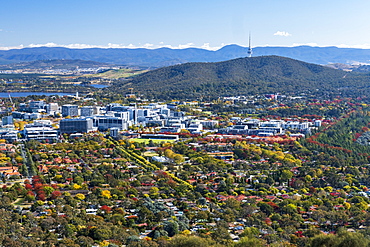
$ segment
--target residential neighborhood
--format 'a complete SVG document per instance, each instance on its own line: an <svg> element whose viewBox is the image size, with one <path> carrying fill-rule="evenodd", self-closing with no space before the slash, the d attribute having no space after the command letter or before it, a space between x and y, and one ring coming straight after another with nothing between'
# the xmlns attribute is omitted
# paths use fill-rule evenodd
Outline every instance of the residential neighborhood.
<svg viewBox="0 0 370 247"><path fill-rule="evenodd" d="M368 159L370 155L366 153L366 146L358 144L358 150L344 146L334 146L330 133L336 128L338 133L349 126L358 140L366 133L367 105L348 99L321 102L309 99L284 99L256 96L252 114L238 108L252 101L232 102L228 98L215 102L161 102L109 103L95 104L92 99L87 107L84 98L65 99L69 104L59 104L51 98L29 101L4 110L2 124L0 171L3 184L1 191L3 200L0 208L14 207L13 217L20 217L15 228L24 231L26 225L35 222L37 231L30 233L26 244L37 243L53 236L55 244L78 243L83 246L111 244L133 246L137 243L158 246L174 243L184 237L206 242L208 246L217 245L224 246L251 241L259 245L273 245L278 240L301 246L313 240L317 234L347 229L342 236L353 237L351 233L367 230L369 199ZM335 117L331 111L333 105L343 108L343 114ZM305 114L307 108L316 114ZM343 139L343 144L353 140ZM29 114L34 114L32 118L25 118ZM304 114L297 115L297 109Z"/></svg>

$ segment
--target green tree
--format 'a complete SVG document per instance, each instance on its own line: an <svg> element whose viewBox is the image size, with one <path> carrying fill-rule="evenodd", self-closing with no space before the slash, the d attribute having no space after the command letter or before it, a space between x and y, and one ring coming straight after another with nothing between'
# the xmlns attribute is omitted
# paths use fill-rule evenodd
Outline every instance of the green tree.
<svg viewBox="0 0 370 247"><path fill-rule="evenodd" d="M253 237L242 237L239 241L234 244L233 247L261 247L266 246L266 242L260 239Z"/></svg>
<svg viewBox="0 0 370 247"><path fill-rule="evenodd" d="M281 180L284 181L288 182L289 184L289 180L293 177L293 173L291 171L287 170L283 170L281 173Z"/></svg>
<svg viewBox="0 0 370 247"><path fill-rule="evenodd" d="M215 242L212 240L203 238L196 236L191 236L177 235L168 242L168 246L171 247L210 247L217 246L216 242Z"/></svg>
<svg viewBox="0 0 370 247"><path fill-rule="evenodd" d="M172 237L176 235L179 231L179 226L177 222L173 220L168 221L164 222L164 229L168 234L169 237Z"/></svg>
<svg viewBox="0 0 370 247"><path fill-rule="evenodd" d="M325 235L321 234L314 237L310 240L310 242L309 246L314 247L328 246L339 247L351 246L352 247L367 247L370 242L369 239L365 238L361 233L356 233L348 232L345 230L339 230L336 235L331 234L327 235Z"/></svg>

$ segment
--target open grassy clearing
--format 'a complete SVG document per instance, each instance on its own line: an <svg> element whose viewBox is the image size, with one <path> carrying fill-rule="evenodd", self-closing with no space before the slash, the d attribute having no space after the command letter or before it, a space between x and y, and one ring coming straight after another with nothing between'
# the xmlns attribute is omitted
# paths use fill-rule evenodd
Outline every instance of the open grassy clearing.
<svg viewBox="0 0 370 247"><path fill-rule="evenodd" d="M110 70L102 73L85 75L85 77L99 77L113 79L127 78L141 74L145 72L147 72L147 70L140 70L124 69L121 69L117 70Z"/></svg>
<svg viewBox="0 0 370 247"><path fill-rule="evenodd" d="M153 143L173 143L174 141L175 140L159 139L147 139L136 138L129 140L131 141L141 143L143 143L147 144L151 141L153 141Z"/></svg>

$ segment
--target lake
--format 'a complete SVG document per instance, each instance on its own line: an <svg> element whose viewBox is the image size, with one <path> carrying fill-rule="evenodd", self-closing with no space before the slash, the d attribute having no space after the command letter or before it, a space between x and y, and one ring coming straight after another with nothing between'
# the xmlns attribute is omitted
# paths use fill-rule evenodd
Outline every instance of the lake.
<svg viewBox="0 0 370 247"><path fill-rule="evenodd" d="M95 88L104 88L109 87L109 85L97 84L89 84L91 85L87 85Z"/></svg>
<svg viewBox="0 0 370 247"><path fill-rule="evenodd" d="M109 87L109 85L97 84L73 84L76 86L85 86L92 87L100 89L100 88L104 88Z"/></svg>

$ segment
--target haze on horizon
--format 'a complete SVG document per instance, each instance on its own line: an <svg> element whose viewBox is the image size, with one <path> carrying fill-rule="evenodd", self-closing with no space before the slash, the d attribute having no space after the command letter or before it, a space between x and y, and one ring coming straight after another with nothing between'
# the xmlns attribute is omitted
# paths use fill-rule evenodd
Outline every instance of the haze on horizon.
<svg viewBox="0 0 370 247"><path fill-rule="evenodd" d="M0 11L2 18L0 25L0 49L47 46L61 46L71 48L88 48L92 47L113 48L156 48L160 47L179 48L197 47L214 50L228 44L237 44L243 46L248 46L248 34L252 32L252 46L296 46L301 45L370 48L370 34L366 31L370 29L370 16L367 11L370 7L370 1L362 0L345 1L341 0L312 1L274 0L233 0L227 2L223 0L177 1L159 0L155 1L145 0L129 1L117 0L41 1L16 0L3 2Z"/></svg>

